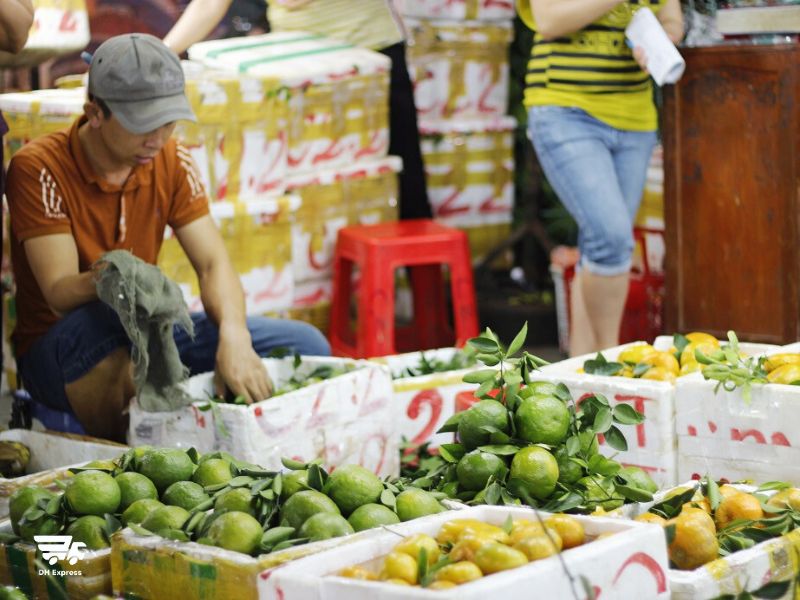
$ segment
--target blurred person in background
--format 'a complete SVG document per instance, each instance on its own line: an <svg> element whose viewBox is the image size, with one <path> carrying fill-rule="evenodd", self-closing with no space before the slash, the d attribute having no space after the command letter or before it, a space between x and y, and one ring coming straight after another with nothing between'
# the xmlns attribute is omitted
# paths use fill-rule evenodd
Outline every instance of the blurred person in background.
<svg viewBox="0 0 800 600"><path fill-rule="evenodd" d="M387 0L273 0L268 3L267 18L271 31L305 31L344 41L353 45L379 51L392 60L390 84L390 137L389 154L399 156L403 161L403 170L399 175L400 219L430 218L432 214L428 199L412 85L406 63L404 38L399 19ZM165 44L180 54L193 44L206 38L225 14L232 0L192 0L181 17L164 39Z"/></svg>
<svg viewBox="0 0 800 600"><path fill-rule="evenodd" d="M684 36L680 0L621 1L617 0L517 0L520 17L535 34L525 82L525 104L529 112L528 132L543 170L559 198L577 222L580 258L571 290L570 355L575 356L617 345L628 288L634 242L633 225L643 192L648 163L657 140L657 120L652 84L646 69L647 58L641 49L627 46L625 30L637 8L647 5L654 13L674 44Z"/></svg>

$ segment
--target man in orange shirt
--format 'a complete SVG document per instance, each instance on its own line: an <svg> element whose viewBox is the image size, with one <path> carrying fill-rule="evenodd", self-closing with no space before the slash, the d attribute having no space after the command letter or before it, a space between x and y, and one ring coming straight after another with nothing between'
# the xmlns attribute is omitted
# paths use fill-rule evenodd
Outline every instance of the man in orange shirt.
<svg viewBox="0 0 800 600"><path fill-rule="evenodd" d="M229 389L252 403L270 396L272 384L258 356L284 345L302 354L329 354L328 341L314 328L302 322L246 317L243 290L208 210L208 199L189 153L170 137L178 119L195 120L184 91L184 76L177 56L156 38L142 33L114 37L99 46L91 62L85 112L69 130L37 138L17 153L9 166L7 194L11 215L13 267L17 284L17 326L14 337L20 375L33 400L58 411L73 412L87 434L124 440L126 403L135 393L131 376L130 343L115 312L96 298L95 264L105 252L122 248L150 264L156 261L166 225L172 228L196 271L206 313L193 315L196 338L175 334L182 361L195 373L215 369Z"/></svg>

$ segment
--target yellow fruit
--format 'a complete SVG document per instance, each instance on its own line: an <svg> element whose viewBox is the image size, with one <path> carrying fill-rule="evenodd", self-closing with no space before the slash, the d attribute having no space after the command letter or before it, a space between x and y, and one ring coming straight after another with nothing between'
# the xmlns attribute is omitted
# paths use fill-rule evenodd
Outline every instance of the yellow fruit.
<svg viewBox="0 0 800 600"><path fill-rule="evenodd" d="M529 536L542 533L543 531L543 526L539 522L526 520L518 520L513 522L511 532L509 536L512 545Z"/></svg>
<svg viewBox="0 0 800 600"><path fill-rule="evenodd" d="M363 580L377 580L378 578L376 574L360 566L351 566L343 569L339 572L339 576L349 578Z"/></svg>
<svg viewBox="0 0 800 600"><path fill-rule="evenodd" d="M793 510L800 510L800 489L796 488L788 488L778 492L769 498L767 505L774 506L781 508L790 508Z"/></svg>
<svg viewBox="0 0 800 600"><path fill-rule="evenodd" d="M724 484L719 487L719 491L722 498L726 498L735 495L743 493L742 491L734 487L729 484Z"/></svg>
<svg viewBox="0 0 800 600"><path fill-rule="evenodd" d="M528 563L527 557L520 551L500 543L492 543L482 546L476 553L475 558L475 562L480 569L484 574L490 574L518 567Z"/></svg>
<svg viewBox="0 0 800 600"><path fill-rule="evenodd" d="M764 368L768 373L782 366L792 364L800 364L800 353L780 353L768 357L764 363Z"/></svg>
<svg viewBox="0 0 800 600"><path fill-rule="evenodd" d="M476 553L482 547L487 544L497 542L489 537L475 533L469 532L460 537L449 553L449 558L454 561L473 561Z"/></svg>
<svg viewBox="0 0 800 600"><path fill-rule="evenodd" d="M629 378L633 378L634 376L633 368L629 366L626 365L617 375L618 376Z"/></svg>
<svg viewBox="0 0 800 600"><path fill-rule="evenodd" d="M634 365L639 363L645 355L649 354L656 350L653 346L644 342L643 344L635 344L624 349L620 352L617 358L617 362L633 364Z"/></svg>
<svg viewBox="0 0 800 600"><path fill-rule="evenodd" d="M433 590L439 590L450 589L457 586L458 584L449 581L441 580L437 580L430 584L426 589Z"/></svg>
<svg viewBox="0 0 800 600"><path fill-rule="evenodd" d="M669 546L669 557L679 570L692 570L718 558L719 548L713 521L710 516L700 509L686 509L676 518L671 520L666 524L675 526L675 532L672 542Z"/></svg>
<svg viewBox="0 0 800 600"><path fill-rule="evenodd" d="M418 569L416 560L407 554L398 552L392 552L385 557L380 577L383 580L399 579L411 584L417 584L417 579Z"/></svg>
<svg viewBox="0 0 800 600"><path fill-rule="evenodd" d="M707 356L714 353L718 350L718 346L707 343L700 343L692 342L685 347L680 356L680 364L683 365L689 362L696 361L695 350L699 349L703 354Z"/></svg>
<svg viewBox="0 0 800 600"><path fill-rule="evenodd" d="M421 550L424 548L427 553L427 562L431 564L435 563L439 558L440 554L440 550L439 546L434 538L426 534L419 533L408 537L397 545L393 551L407 554L416 560L418 559Z"/></svg>
<svg viewBox="0 0 800 600"><path fill-rule="evenodd" d="M653 351L643 357L640 363L650 365L653 367L659 367L677 376L680 370L680 366L675 356L667 352L661 351Z"/></svg>
<svg viewBox="0 0 800 600"><path fill-rule="evenodd" d="M554 528L558 533L563 543L563 548L567 549L582 545L585 540L585 531L583 526L579 520L571 516L563 514L555 514L545 521L545 526Z"/></svg>
<svg viewBox="0 0 800 600"><path fill-rule="evenodd" d="M390 578L383 581L385 581L385 583L396 585L405 586L412 586L409 582L402 579L396 578Z"/></svg>
<svg viewBox="0 0 800 600"><path fill-rule="evenodd" d="M650 380L669 382L674 382L679 371L678 369L674 372L659 366L653 366L646 371L641 377L641 379Z"/></svg>
<svg viewBox="0 0 800 600"><path fill-rule="evenodd" d="M436 541L440 544L453 544L458 541L459 537L468 529L473 533L478 532L485 532L493 534L497 534L498 530L504 534L506 533L500 528L475 519L458 519L446 522L441 527L436 537Z"/></svg>
<svg viewBox="0 0 800 600"><path fill-rule="evenodd" d="M701 370L701 365L695 360L691 360L693 361L688 361L682 365L680 369L679 376L687 375Z"/></svg>
<svg viewBox="0 0 800 600"><path fill-rule="evenodd" d="M755 496L745 493L741 493L723 499L720 503L715 513L715 521L717 528L721 529L736 520L741 519L755 520L763 518L764 514L760 502Z"/></svg>
<svg viewBox="0 0 800 600"><path fill-rule="evenodd" d="M707 333L701 332L692 332L685 335L685 336L690 342L700 344L708 344L718 349L720 345L718 340L713 336Z"/></svg>
<svg viewBox="0 0 800 600"><path fill-rule="evenodd" d="M473 562L467 561L459 561L445 566L436 572L435 579L438 582L449 582L458 585L481 578L483 574L482 570Z"/></svg>
<svg viewBox="0 0 800 600"><path fill-rule="evenodd" d="M527 537L514 544L513 548L522 552L526 556L529 561L544 559L559 553L563 545L560 536L556 533L552 532L548 535L542 532L538 534Z"/></svg>
<svg viewBox="0 0 800 600"><path fill-rule="evenodd" d="M658 515L651 513L647 512L637 516L633 520L640 522L656 524L661 526L665 525L667 521L662 517Z"/></svg>
<svg viewBox="0 0 800 600"><path fill-rule="evenodd" d="M776 368L768 373L767 379L770 383L774 383L790 385L796 382L800 382L800 364L786 364Z"/></svg>
<svg viewBox="0 0 800 600"><path fill-rule="evenodd" d="M711 506L709 501L706 497L698 500L692 500L684 504L683 507L699 508L708 514L711 514Z"/></svg>

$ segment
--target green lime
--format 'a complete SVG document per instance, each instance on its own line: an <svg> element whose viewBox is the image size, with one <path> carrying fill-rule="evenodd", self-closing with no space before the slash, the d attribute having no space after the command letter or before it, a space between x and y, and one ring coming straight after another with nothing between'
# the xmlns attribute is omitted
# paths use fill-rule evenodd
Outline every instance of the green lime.
<svg viewBox="0 0 800 600"><path fill-rule="evenodd" d="M55 497L54 493L46 489L34 486L30 486L19 489L13 493L9 500L9 516L14 533L20 535L19 521L28 508L35 505L41 500L50 500Z"/></svg>
<svg viewBox="0 0 800 600"><path fill-rule="evenodd" d="M658 486L646 471L638 467L632 466L623 467L623 468L617 473L627 480L629 485L646 491L652 493L658 492Z"/></svg>
<svg viewBox="0 0 800 600"><path fill-rule="evenodd" d="M581 450L588 458L599 453L599 442L597 438L597 435L590 431L583 431L578 434Z"/></svg>
<svg viewBox="0 0 800 600"><path fill-rule="evenodd" d="M201 464L209 460L214 459L221 459L225 460L231 464L233 464L237 462L233 456L227 452L223 451L214 451L202 455L198 460L198 464Z"/></svg>
<svg viewBox="0 0 800 600"><path fill-rule="evenodd" d="M215 546L249 555L254 553L260 544L263 533L260 523L252 516L242 512L235 511L225 513L216 518L210 527L207 536Z"/></svg>
<svg viewBox="0 0 800 600"><path fill-rule="evenodd" d="M362 505L377 502L384 488L382 482L374 473L359 465L349 464L338 468L331 473L326 485L327 494L338 506L342 514L346 516Z"/></svg>
<svg viewBox="0 0 800 600"><path fill-rule="evenodd" d="M192 481L203 487L213 486L219 484L226 483L233 478L230 462L226 460L217 458L212 458L200 463L192 476Z"/></svg>
<svg viewBox="0 0 800 600"><path fill-rule="evenodd" d="M356 509L347 520L356 532L377 527L381 525L389 525L399 523L400 519L394 511L383 505L371 503L363 505Z"/></svg>
<svg viewBox="0 0 800 600"><path fill-rule="evenodd" d="M162 495L161 499L164 504L174 506L178 506L190 511L200 504L210 499L209 495L205 492L201 486L191 481L180 481L174 483L168 487Z"/></svg>
<svg viewBox="0 0 800 600"><path fill-rule="evenodd" d="M308 470L298 470L282 474L282 486L281 497L283 501L285 501L294 494L300 491L307 490L309 489L308 482Z"/></svg>
<svg viewBox="0 0 800 600"><path fill-rule="evenodd" d="M329 513L319 513L312 516L305 521L302 526L299 533L299 537L308 537L310 542L314 542L346 535L354 533L354 529L348 521L342 516Z"/></svg>
<svg viewBox="0 0 800 600"><path fill-rule="evenodd" d="M153 482L160 493L177 481L185 481L190 479L194 470L195 466L185 451L177 449L155 449L145 452L138 462L137 471L147 477Z"/></svg>
<svg viewBox="0 0 800 600"><path fill-rule="evenodd" d="M92 470L80 472L69 481L65 495L73 511L79 515L94 515L101 516L107 513L116 513L121 503L121 494L120 487L112 476L105 472Z"/></svg>
<svg viewBox="0 0 800 600"><path fill-rule="evenodd" d="M585 498L590 509L599 506L608 511L618 508L624 503L623 497L617 493L612 479L605 478L598 476L588 476L579 480L577 483L586 489Z"/></svg>
<svg viewBox="0 0 800 600"><path fill-rule="evenodd" d="M214 506L214 511L232 511L243 512L255 517L255 511L253 507L253 496L249 488L245 487L229 489L217 497Z"/></svg>
<svg viewBox="0 0 800 600"><path fill-rule="evenodd" d="M121 515L123 524L127 525L131 523L140 524L155 510L165 505L156 499L145 498L133 502Z"/></svg>
<svg viewBox="0 0 800 600"><path fill-rule="evenodd" d="M86 547L92 550L97 550L110 547L110 544L105 532L106 524L105 519L101 517L93 515L87 515L79 518L69 525L65 533L72 536L74 541L86 543Z"/></svg>
<svg viewBox="0 0 800 600"><path fill-rule="evenodd" d="M557 385L551 382L543 381L535 381L525 386L526 389L530 389L533 395L539 394L544 395L554 395L557 390Z"/></svg>
<svg viewBox="0 0 800 600"><path fill-rule="evenodd" d="M499 457L493 454L475 450L461 457L457 465L457 473L459 484L463 490L476 491L482 490L492 476L497 480L502 480L508 470L504 461Z"/></svg>
<svg viewBox="0 0 800 600"><path fill-rule="evenodd" d="M281 520L287 522L289 526L294 527L297 531L307 519L313 515L319 513L323 513L340 514L340 510L336 504L327 496L315 490L305 490L294 494L284 503L281 513Z"/></svg>
<svg viewBox="0 0 800 600"><path fill-rule="evenodd" d="M559 475L558 465L554 456L547 450L538 446L530 446L521 449L515 454L511 464L510 478L520 480L528 494L534 498L540 500L546 499L554 492Z"/></svg>
<svg viewBox="0 0 800 600"><path fill-rule="evenodd" d="M569 456L566 448L560 447L555 451L554 455L557 461L559 472L559 482L563 484L572 484L576 482L584 476L583 468Z"/></svg>
<svg viewBox="0 0 800 600"><path fill-rule="evenodd" d="M430 492L417 488L410 487L404 490L396 497L396 506L397 514L401 521L406 521L424 516L438 513L444 510L437 499Z"/></svg>
<svg viewBox="0 0 800 600"><path fill-rule="evenodd" d="M94 460L85 464L80 468L84 469L99 470L104 471L111 472L115 470L117 466L113 461L107 460Z"/></svg>
<svg viewBox="0 0 800 600"><path fill-rule="evenodd" d="M468 409L458 423L458 438L467 450L472 450L479 446L489 444L491 433L481 429L486 426L490 426L507 433L508 425L508 411L502 403L494 400L482 400Z"/></svg>
<svg viewBox="0 0 800 600"><path fill-rule="evenodd" d="M178 506L164 506L151 511L141 524L142 527L154 533L158 533L165 529L181 529L190 516L188 511Z"/></svg>
<svg viewBox="0 0 800 600"><path fill-rule="evenodd" d="M553 446L557 445L564 441L570 425L570 415L567 405L559 399L553 396L534 396L522 401L517 408L514 418L518 437L528 442L536 444L545 444Z"/></svg>
<svg viewBox="0 0 800 600"><path fill-rule="evenodd" d="M115 478L121 493L121 498L119 511L123 512L134 502L141 499L158 499L158 493L155 486L150 479L139 473L130 471L119 474Z"/></svg>

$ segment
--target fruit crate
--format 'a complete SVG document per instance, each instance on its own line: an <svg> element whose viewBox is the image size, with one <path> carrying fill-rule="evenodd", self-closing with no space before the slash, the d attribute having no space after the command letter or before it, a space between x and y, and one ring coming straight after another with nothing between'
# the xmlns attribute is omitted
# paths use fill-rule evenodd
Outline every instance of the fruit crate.
<svg viewBox="0 0 800 600"><path fill-rule="evenodd" d="M399 427L400 434L413 444L421 444L427 442L433 447L452 442L452 434L436 434L437 430L454 414L456 397L461 392L476 390L477 384L463 383L463 376L470 371L486 367L479 362L471 367L415 376L407 374L406 369L416 369L421 363L422 359L450 362L459 350L455 348L442 348L422 352L415 352L383 357L374 360L388 366L393 376L393 393L394 401L402 411Z"/></svg>
<svg viewBox="0 0 800 600"><path fill-rule="evenodd" d="M0 583L17 587L30 598L59 600L66 598L77 600L89 600L99 594L110 594L112 589L111 562L111 548L100 550L82 550L80 558L73 564L69 564L66 559L70 536L64 536L67 541L67 545L54 564L50 564L42 559L42 554L33 543L20 541L12 544L0 544ZM12 534L11 521L5 520L0 523L0 534Z"/></svg>
<svg viewBox="0 0 800 600"><path fill-rule="evenodd" d="M55 489L54 481L64 476L69 466L86 463L90 461L111 459L125 451L127 447L116 443L91 437L68 434L58 434L20 429L12 429L0 433L0 441L18 442L26 446L30 452L30 459L26 468L26 474L16 478L0 478L0 520L8 517L8 499L16 490L33 485L37 485Z"/></svg>
<svg viewBox="0 0 800 600"><path fill-rule="evenodd" d="M645 421L635 427L631 434L626 436L629 450L622 452L614 451L604 444L600 444L604 454L616 454L616 459L624 465L637 466L647 471L660 487L671 487L681 479L678 469L679 461L676 436L676 418L683 419L682 415L676 415L677 385L670 382L588 374L579 371L587 360L595 357L595 353L569 359L544 367L536 374L536 378L566 384L574 398L579 399L595 393L604 394L613 406L622 403L628 404L645 415ZM633 342L601 351L607 360L614 361L627 348L644 342ZM759 344L741 344L744 353L755 354L764 353L777 347ZM660 335L653 344L657 350L668 350L672 344L672 337ZM679 378L678 383L696 376L702 380L700 373Z"/></svg>
<svg viewBox="0 0 800 600"><path fill-rule="evenodd" d="M800 530L794 530L783 536L765 541L745 550L738 551L724 558L720 558L694 570L687 571L672 569L668 571L669 586L673 600L710 600L729 595L737 597L744 592L754 592L769 583L790 580L800 575L800 566L796 557L797 549L800 545ZM652 502L626 505L616 513L630 519L647 512L654 504L663 501L672 490L662 490ZM795 597L794 586L790 586L786 594L778 596L755 596L789 600ZM752 485L735 484L736 488L750 493L758 488ZM678 487L696 486L698 482L694 480L685 483ZM775 492L762 492L768 496Z"/></svg>
<svg viewBox="0 0 800 600"><path fill-rule="evenodd" d="M191 397L198 400L191 405L172 412L145 412L135 401L131 402L129 440L132 445L194 447L201 453L217 450L227 451L242 460L261 465L268 469L281 469L280 458L286 456L305 462L321 457L327 468L353 462L368 468L380 476L397 475L399 471L399 409L392 399L392 383L387 367L370 362L339 358L303 357L298 373L305 376L320 366L345 367L351 369L344 374L250 405L208 402L213 395L213 373L205 373L191 378L183 385ZM292 358L262 360L278 389L295 374Z"/></svg>
<svg viewBox="0 0 800 600"><path fill-rule="evenodd" d="M389 553L402 537L418 533L436 534L443 523L458 518L476 519L500 526L510 517L536 520L535 511L527 508L482 506L427 517L402 525L387 527L334 552L324 552L274 569L259 581L260 597L290 600L354 600L430 598L467 600L503 597L507 600L530 599L533 590L541 598L568 598L584 594L580 581L584 579L594 590L596 596L612 598L669 598L666 576L668 570L665 537L659 528L620 519L578 516L590 539L610 531L615 534L566 551L562 554L499 573L447 590L429 590L391 585L380 582L349 579L335 575L343 568L372 561Z"/></svg>

